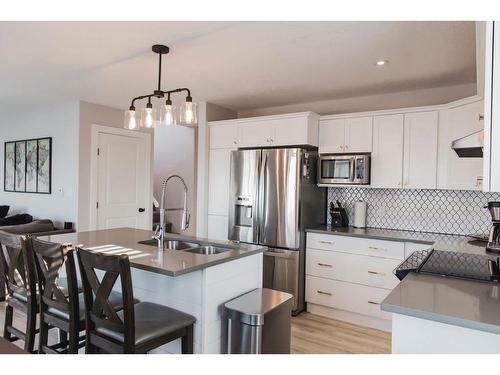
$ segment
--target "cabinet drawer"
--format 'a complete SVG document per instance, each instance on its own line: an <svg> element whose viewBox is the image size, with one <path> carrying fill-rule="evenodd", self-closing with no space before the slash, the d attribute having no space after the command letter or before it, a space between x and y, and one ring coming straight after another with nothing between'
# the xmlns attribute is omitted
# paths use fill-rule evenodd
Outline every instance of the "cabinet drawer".
<svg viewBox="0 0 500 375"><path fill-rule="evenodd" d="M306 301L320 305L384 319L390 319L392 314L380 310L380 304L390 292L389 290L327 279L311 276L306 276Z"/></svg>
<svg viewBox="0 0 500 375"><path fill-rule="evenodd" d="M313 276L350 282L392 290L398 284L398 280L392 271L400 264L401 260L374 257L330 251L310 249L308 248L306 252L306 274Z"/></svg>
<svg viewBox="0 0 500 375"><path fill-rule="evenodd" d="M307 233L307 248L343 252L362 255L403 260L404 258L404 242L379 240L373 239L344 236L316 233Z"/></svg>

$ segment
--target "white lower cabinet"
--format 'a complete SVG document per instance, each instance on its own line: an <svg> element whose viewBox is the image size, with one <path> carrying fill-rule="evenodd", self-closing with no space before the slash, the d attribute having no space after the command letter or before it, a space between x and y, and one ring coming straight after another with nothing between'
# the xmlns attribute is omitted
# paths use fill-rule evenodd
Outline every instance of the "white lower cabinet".
<svg viewBox="0 0 500 375"><path fill-rule="evenodd" d="M390 319L390 314L382 311L380 308L380 304L390 292L390 290L366 286L348 282L326 279L307 275L306 284L306 301L325 306L358 313L373 317L385 319Z"/></svg>
<svg viewBox="0 0 500 375"><path fill-rule="evenodd" d="M309 312L316 313L330 317L389 331L391 314L381 311L380 304L383 300L399 282L392 271L403 261L405 254L405 242L391 241L316 233L307 233L306 258L306 281L305 296Z"/></svg>

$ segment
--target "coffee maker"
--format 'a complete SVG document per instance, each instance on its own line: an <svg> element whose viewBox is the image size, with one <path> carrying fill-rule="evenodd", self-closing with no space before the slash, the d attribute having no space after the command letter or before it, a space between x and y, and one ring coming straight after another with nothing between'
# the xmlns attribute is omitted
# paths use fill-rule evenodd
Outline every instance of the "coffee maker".
<svg viewBox="0 0 500 375"><path fill-rule="evenodd" d="M490 212L492 220L492 227L491 227L487 245L485 250L488 252L500 253L500 202L496 202L492 201L487 203L489 204L484 208L488 208Z"/></svg>

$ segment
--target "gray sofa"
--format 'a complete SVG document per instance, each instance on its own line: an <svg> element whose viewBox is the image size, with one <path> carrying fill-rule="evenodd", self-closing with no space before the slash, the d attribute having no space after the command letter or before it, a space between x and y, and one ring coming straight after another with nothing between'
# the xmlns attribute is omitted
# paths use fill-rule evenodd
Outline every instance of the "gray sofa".
<svg viewBox="0 0 500 375"><path fill-rule="evenodd" d="M48 219L41 219L25 224L14 225L8 226L1 226L0 230L11 233L16 234L29 234L33 236L39 236L59 234L75 232L73 229L56 229L52 221Z"/></svg>

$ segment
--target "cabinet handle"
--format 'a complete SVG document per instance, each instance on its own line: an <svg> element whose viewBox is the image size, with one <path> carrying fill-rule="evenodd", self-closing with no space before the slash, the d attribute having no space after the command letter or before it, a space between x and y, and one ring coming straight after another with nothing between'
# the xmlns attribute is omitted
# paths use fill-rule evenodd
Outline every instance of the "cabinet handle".
<svg viewBox="0 0 500 375"><path fill-rule="evenodd" d="M342 150L344 150L344 146L342 145L341 145L338 147Z"/></svg>
<svg viewBox="0 0 500 375"><path fill-rule="evenodd" d="M370 274L378 275L383 276L385 276L385 273L381 273L374 271L367 270L369 271L366 271Z"/></svg>
<svg viewBox="0 0 500 375"><path fill-rule="evenodd" d="M479 117L479 121L480 121L484 120L484 116L480 114Z"/></svg>
<svg viewBox="0 0 500 375"><path fill-rule="evenodd" d="M329 244L333 245L336 244L332 241L321 240L318 242L325 244Z"/></svg>
<svg viewBox="0 0 500 375"><path fill-rule="evenodd" d="M270 142L273 143L274 143L274 139L270 139Z"/></svg>
<svg viewBox="0 0 500 375"><path fill-rule="evenodd" d="M317 293L320 294L325 295L332 296L332 293L322 291L318 290L317 289Z"/></svg>
<svg viewBox="0 0 500 375"><path fill-rule="evenodd" d="M348 145L343 146L345 147L345 151L346 150L349 148Z"/></svg>
<svg viewBox="0 0 500 375"><path fill-rule="evenodd" d="M232 141L234 142L232 143L236 145L237 143L237 141Z"/></svg>
<svg viewBox="0 0 500 375"><path fill-rule="evenodd" d="M374 250L386 251L388 250L384 248L372 247L374 246L370 246L367 248Z"/></svg>
<svg viewBox="0 0 500 375"><path fill-rule="evenodd" d="M366 301L370 304L376 305L380 305L381 304L373 301Z"/></svg>
<svg viewBox="0 0 500 375"><path fill-rule="evenodd" d="M325 267L330 267L330 268L334 266L330 264L321 263L317 263L317 265Z"/></svg>

